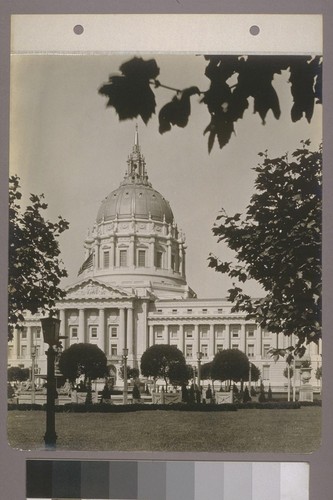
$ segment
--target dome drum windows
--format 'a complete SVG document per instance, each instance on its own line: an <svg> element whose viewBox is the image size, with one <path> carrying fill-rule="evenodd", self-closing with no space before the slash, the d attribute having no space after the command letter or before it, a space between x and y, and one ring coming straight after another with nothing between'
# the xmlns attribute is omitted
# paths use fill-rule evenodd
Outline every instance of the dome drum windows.
<svg viewBox="0 0 333 500"><path fill-rule="evenodd" d="M104 252L103 250L103 268L106 269L110 267L110 254L109 250L105 250Z"/></svg>
<svg viewBox="0 0 333 500"><path fill-rule="evenodd" d="M119 267L127 267L128 265L128 255L127 249L120 249L119 252Z"/></svg>
<svg viewBox="0 0 333 500"><path fill-rule="evenodd" d="M138 249L137 254L137 267L146 267L147 265L147 253L146 249Z"/></svg>

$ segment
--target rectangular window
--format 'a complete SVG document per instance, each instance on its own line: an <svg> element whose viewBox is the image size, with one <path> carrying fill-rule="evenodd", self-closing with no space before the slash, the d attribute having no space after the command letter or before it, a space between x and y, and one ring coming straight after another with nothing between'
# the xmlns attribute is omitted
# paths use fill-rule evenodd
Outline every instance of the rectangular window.
<svg viewBox="0 0 333 500"><path fill-rule="evenodd" d="M177 309L172 309L172 313L175 314L177 314Z"/></svg>
<svg viewBox="0 0 333 500"><path fill-rule="evenodd" d="M215 325L214 330L215 328L215 334L216 338L223 338L224 334L225 326L223 325Z"/></svg>
<svg viewBox="0 0 333 500"><path fill-rule="evenodd" d="M200 328L200 338L207 339L208 339L209 335L209 326L207 325L201 325Z"/></svg>
<svg viewBox="0 0 333 500"><path fill-rule="evenodd" d="M163 339L163 326L156 326L154 327L155 339Z"/></svg>
<svg viewBox="0 0 333 500"><path fill-rule="evenodd" d="M70 334L71 338L78 338L78 327L74 327L74 326L70 328Z"/></svg>
<svg viewBox="0 0 333 500"><path fill-rule="evenodd" d="M223 344L217 344L216 347L216 352L221 352L223 349Z"/></svg>
<svg viewBox="0 0 333 500"><path fill-rule="evenodd" d="M162 263L163 265L163 252L159 252L159 250L156 254L156 266L157 268L161 268L163 267Z"/></svg>
<svg viewBox="0 0 333 500"><path fill-rule="evenodd" d="M270 356L269 352L267 351L269 351L271 347L270 344L264 344L263 349L263 357L265 358L269 358Z"/></svg>
<svg viewBox="0 0 333 500"><path fill-rule="evenodd" d="M176 261L175 256L173 253L171 256L171 267L174 272L176 269L175 270L176 266Z"/></svg>
<svg viewBox="0 0 333 500"><path fill-rule="evenodd" d="M27 337L27 330L25 327L21 332L21 337L22 339L26 339Z"/></svg>
<svg viewBox="0 0 333 500"><path fill-rule="evenodd" d="M191 314L192 313L192 309L187 309L187 313Z"/></svg>
<svg viewBox="0 0 333 500"><path fill-rule="evenodd" d="M138 250L138 267L146 267L146 251L144 250Z"/></svg>
<svg viewBox="0 0 333 500"><path fill-rule="evenodd" d="M162 309L157 309L157 313L162 314Z"/></svg>
<svg viewBox="0 0 333 500"><path fill-rule="evenodd" d="M111 326L110 330L110 334L111 338L117 338L118 336L118 327L114 326Z"/></svg>
<svg viewBox="0 0 333 500"><path fill-rule="evenodd" d="M92 326L91 328L90 326L90 337L93 338L97 338L98 334L98 328L96 326Z"/></svg>
<svg viewBox="0 0 333 500"><path fill-rule="evenodd" d="M203 357L204 358L208 358L208 345L206 344L202 344L201 346L201 350Z"/></svg>
<svg viewBox="0 0 333 500"><path fill-rule="evenodd" d="M40 339L41 335L41 330L38 326L36 329L35 337L36 339Z"/></svg>
<svg viewBox="0 0 333 500"><path fill-rule="evenodd" d="M191 345L186 345L186 349L185 354L187 358L192 358L193 356L193 346Z"/></svg>
<svg viewBox="0 0 333 500"><path fill-rule="evenodd" d="M254 356L254 344L248 344L248 350L247 354L249 358L253 358Z"/></svg>
<svg viewBox="0 0 333 500"><path fill-rule="evenodd" d="M121 267L127 267L127 250L120 250L119 254L120 266Z"/></svg>
<svg viewBox="0 0 333 500"><path fill-rule="evenodd" d="M232 338L238 338L240 333L240 326L238 325L230 325L230 330Z"/></svg>
<svg viewBox="0 0 333 500"><path fill-rule="evenodd" d="M103 267L105 268L109 268L110 262L110 255L109 251L104 251L103 254Z"/></svg>
<svg viewBox="0 0 333 500"><path fill-rule="evenodd" d="M111 356L117 356L117 344L111 344L110 349L111 353L110 351Z"/></svg>
<svg viewBox="0 0 333 500"><path fill-rule="evenodd" d="M26 357L27 353L27 347L26 345L22 345L21 348L21 357Z"/></svg>
<svg viewBox="0 0 333 500"><path fill-rule="evenodd" d="M263 368L263 380L269 380L270 376L270 366L268 365L264 365Z"/></svg>
<svg viewBox="0 0 333 500"><path fill-rule="evenodd" d="M263 336L266 337L266 338L271 336L271 334L268 330L264 329L263 330Z"/></svg>
<svg viewBox="0 0 333 500"><path fill-rule="evenodd" d="M202 311L203 314L207 314L208 311L207 308L203 308Z"/></svg>
<svg viewBox="0 0 333 500"><path fill-rule="evenodd" d="M185 332L185 337L188 338L193 338L193 328L188 326L184 328Z"/></svg>
<svg viewBox="0 0 333 500"><path fill-rule="evenodd" d="M246 333L248 338L249 337L251 338L255 336L255 334L256 326L254 325L246 325L245 330L246 328Z"/></svg>
<svg viewBox="0 0 333 500"><path fill-rule="evenodd" d="M232 344L232 349L239 349L239 345L237 344Z"/></svg>
<svg viewBox="0 0 333 500"><path fill-rule="evenodd" d="M219 313L217 314L222 314L223 313L223 309L222 308L218 308L217 312Z"/></svg>
<svg viewBox="0 0 333 500"><path fill-rule="evenodd" d="M178 326L176 325L171 325L173 326L169 326L169 333L171 338L173 339L177 339L178 337Z"/></svg>

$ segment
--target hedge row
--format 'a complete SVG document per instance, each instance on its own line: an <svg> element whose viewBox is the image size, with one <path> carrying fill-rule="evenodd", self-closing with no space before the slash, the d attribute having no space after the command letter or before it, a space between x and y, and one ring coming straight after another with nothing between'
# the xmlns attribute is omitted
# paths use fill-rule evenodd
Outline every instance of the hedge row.
<svg viewBox="0 0 333 500"><path fill-rule="evenodd" d="M93 404L89 405L73 403L55 406L56 413L83 413L87 412L110 413L118 413L142 411L153 411L157 410L176 411L214 412L229 411L236 411L242 409L297 409L303 406L321 406L321 401L315 401L313 402L265 402L263 403L255 402L228 404L202 404L192 403L194 404L177 403L168 405L154 404L131 404L125 405L103 404ZM7 410L32 411L46 411L46 405L30 404L18 404L10 403Z"/></svg>

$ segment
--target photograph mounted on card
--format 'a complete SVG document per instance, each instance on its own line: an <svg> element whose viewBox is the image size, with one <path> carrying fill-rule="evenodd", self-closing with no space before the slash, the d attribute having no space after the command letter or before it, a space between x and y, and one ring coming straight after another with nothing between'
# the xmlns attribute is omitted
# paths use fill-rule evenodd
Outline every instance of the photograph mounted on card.
<svg viewBox="0 0 333 500"><path fill-rule="evenodd" d="M194 452L270 452L309 453L320 447L322 364L321 324L322 42L321 16L284 15L180 15L43 16L12 16L9 245L8 438L12 448L129 451Z"/></svg>

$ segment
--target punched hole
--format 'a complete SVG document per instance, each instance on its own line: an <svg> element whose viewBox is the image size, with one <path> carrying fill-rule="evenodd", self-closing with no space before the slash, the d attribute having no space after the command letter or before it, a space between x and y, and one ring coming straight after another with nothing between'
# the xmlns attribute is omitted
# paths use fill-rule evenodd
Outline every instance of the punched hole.
<svg viewBox="0 0 333 500"><path fill-rule="evenodd" d="M82 25L79 24L74 26L73 30L76 35L81 35L84 31L84 29Z"/></svg>
<svg viewBox="0 0 333 500"><path fill-rule="evenodd" d="M259 34L260 32L260 28L256 25L252 25L249 30L251 35L255 36Z"/></svg>

